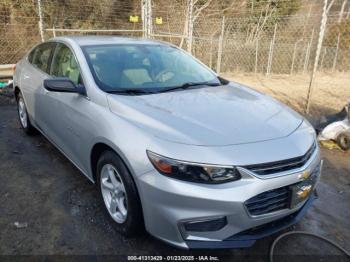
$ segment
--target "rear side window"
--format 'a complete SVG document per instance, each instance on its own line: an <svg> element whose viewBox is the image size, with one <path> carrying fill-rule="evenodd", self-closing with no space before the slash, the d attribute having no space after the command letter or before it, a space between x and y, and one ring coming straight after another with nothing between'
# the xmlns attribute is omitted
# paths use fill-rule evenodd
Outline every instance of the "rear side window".
<svg viewBox="0 0 350 262"><path fill-rule="evenodd" d="M30 62L38 68L47 73L49 72L49 62L54 44L52 43L44 43L35 48L32 52L34 51L34 54L32 58L32 62Z"/></svg>
<svg viewBox="0 0 350 262"><path fill-rule="evenodd" d="M36 49L34 49L29 53L28 58L28 60L31 64L33 62L33 58L35 54Z"/></svg>

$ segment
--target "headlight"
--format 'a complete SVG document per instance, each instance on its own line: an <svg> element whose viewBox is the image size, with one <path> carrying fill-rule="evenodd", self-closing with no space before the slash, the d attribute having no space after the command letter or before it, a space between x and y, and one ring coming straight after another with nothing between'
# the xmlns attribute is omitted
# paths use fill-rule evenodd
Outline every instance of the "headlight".
<svg viewBox="0 0 350 262"><path fill-rule="evenodd" d="M159 155L150 151L147 151L147 154L151 162L158 172L166 176L178 179L192 182L212 184L216 184L239 180L241 177L237 169L233 167L221 166L208 165L195 163L191 163L172 159Z"/></svg>

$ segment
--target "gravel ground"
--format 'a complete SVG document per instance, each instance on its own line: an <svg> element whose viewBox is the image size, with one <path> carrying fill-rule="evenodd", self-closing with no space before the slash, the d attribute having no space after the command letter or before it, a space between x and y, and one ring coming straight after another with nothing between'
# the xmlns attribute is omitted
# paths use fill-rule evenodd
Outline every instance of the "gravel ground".
<svg viewBox="0 0 350 262"><path fill-rule="evenodd" d="M9 99L0 95L0 256L0 260L10 260L14 258L3 255L122 255L117 257L126 260L128 255L180 255L213 256L222 261L232 261L237 258L255 261L266 261L268 257L268 250L276 235L260 240L252 248L239 250L206 250L186 251L178 250L165 244L142 232L139 237L128 240L114 231L95 187L56 149L42 135L27 136L20 128L17 118L16 109ZM350 251L350 152L322 150L325 161L323 175L318 186L319 197L303 219L294 229L312 232L328 237ZM340 254L336 249L315 239L306 237L291 237L277 246L276 254L313 254L326 261L332 258L336 261L347 261L343 256L334 256ZM17 228L14 222L19 222L23 228ZM276 261L285 261L285 256Z"/></svg>

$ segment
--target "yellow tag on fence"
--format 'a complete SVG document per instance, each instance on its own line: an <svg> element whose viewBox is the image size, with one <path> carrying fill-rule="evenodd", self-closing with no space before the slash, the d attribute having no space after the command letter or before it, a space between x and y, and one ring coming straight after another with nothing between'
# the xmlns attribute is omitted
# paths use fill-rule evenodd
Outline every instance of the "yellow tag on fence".
<svg viewBox="0 0 350 262"><path fill-rule="evenodd" d="M139 21L139 17L137 16L130 16L129 19L129 21L135 23Z"/></svg>
<svg viewBox="0 0 350 262"><path fill-rule="evenodd" d="M156 17L156 24L159 25L163 24L162 19L162 17Z"/></svg>

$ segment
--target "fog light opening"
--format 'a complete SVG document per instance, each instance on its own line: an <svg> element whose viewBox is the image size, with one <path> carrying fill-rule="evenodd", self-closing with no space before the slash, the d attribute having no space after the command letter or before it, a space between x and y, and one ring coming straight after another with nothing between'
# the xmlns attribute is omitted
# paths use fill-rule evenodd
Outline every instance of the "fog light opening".
<svg viewBox="0 0 350 262"><path fill-rule="evenodd" d="M219 217L221 218L207 219L203 220L191 221L183 223L183 226L186 231L191 232L206 232L217 231L221 229L227 225L227 218L225 217Z"/></svg>

